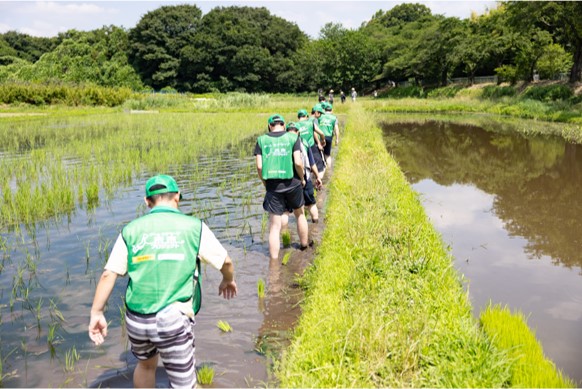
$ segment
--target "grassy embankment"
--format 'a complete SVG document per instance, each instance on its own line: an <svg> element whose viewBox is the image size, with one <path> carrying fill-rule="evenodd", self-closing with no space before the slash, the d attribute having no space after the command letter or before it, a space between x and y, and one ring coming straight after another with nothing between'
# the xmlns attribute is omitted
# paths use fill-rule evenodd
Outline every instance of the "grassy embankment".
<svg viewBox="0 0 582 389"><path fill-rule="evenodd" d="M482 318L482 328L473 317L470 304L441 239L429 221L416 195L410 187L396 163L386 151L381 134L372 117L355 105L349 116L329 191L325 233L313 265L304 277L306 292L302 315L293 340L276 371L282 387L556 387L573 385L557 372L552 363L544 359L541 348L520 316L498 315L499 309ZM524 364L531 367L527 374L519 374ZM550 373L541 373L545 367Z"/></svg>

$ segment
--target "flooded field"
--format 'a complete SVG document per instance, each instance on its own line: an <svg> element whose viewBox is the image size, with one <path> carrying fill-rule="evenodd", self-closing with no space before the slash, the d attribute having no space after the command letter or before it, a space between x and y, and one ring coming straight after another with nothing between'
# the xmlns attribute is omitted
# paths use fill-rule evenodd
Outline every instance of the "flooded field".
<svg viewBox="0 0 582 389"><path fill-rule="evenodd" d="M79 206L55 216L30 223L3 225L0 240L0 327L1 385L9 387L60 387L97 386L132 387L131 376L135 362L123 331L123 298L127 279L118 279L105 316L110 322L109 333L103 346L97 348L88 340L87 327L95 286L119 231L127 222L146 212L143 190L145 181L159 170L147 168L133 173L130 185L118 184L108 193L101 187L97 188L96 201L91 204L83 196ZM256 174L253 153L256 135L250 134L222 146L213 146L205 152L196 152L191 163L174 163L162 172L175 176L183 192L181 211L202 218L225 246L235 264L239 295L229 302L217 296L221 274L212 268L203 269L203 294L202 309L196 319L196 348L197 366L208 365L215 369L214 387L265 386L270 380L268 367L298 315L296 277L310 260L313 250L293 256L289 264L280 269L269 266L268 243L268 219L262 208L264 189ZM2 195L16 191L23 179L12 178L3 182ZM4 151L3 162L31 158L27 152ZM260 280L267 282L267 292L264 300L257 297L257 284ZM234 330L224 334L216 325L219 320L227 321ZM62 160L64 165L82 165L82 160L73 155ZM168 385L163 368L158 368L158 386ZM289 218L293 242L297 242L293 218ZM262 118L256 128L264 128ZM282 252L290 251L297 252L293 247Z"/></svg>
<svg viewBox="0 0 582 389"><path fill-rule="evenodd" d="M578 201L582 190L582 148L554 137L527 137L514 132L498 132L495 127L466 125L434 121L407 123L386 120L382 125L388 150L392 153L420 198L431 220L451 249L456 268L463 274L476 315L491 302L506 305L512 310L521 310L528 318L528 323L542 344L546 354L565 373L580 384L582 380L582 258L582 204Z"/></svg>

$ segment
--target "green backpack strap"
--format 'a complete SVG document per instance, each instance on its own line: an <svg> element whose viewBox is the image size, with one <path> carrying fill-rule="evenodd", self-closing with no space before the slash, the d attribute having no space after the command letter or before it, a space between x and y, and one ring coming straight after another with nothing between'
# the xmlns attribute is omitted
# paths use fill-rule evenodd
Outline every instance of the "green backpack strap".
<svg viewBox="0 0 582 389"><path fill-rule="evenodd" d="M197 256L196 263L196 268L193 277L193 297L192 301L194 314L196 315L199 311L201 306L202 296L201 284L202 278L200 260Z"/></svg>

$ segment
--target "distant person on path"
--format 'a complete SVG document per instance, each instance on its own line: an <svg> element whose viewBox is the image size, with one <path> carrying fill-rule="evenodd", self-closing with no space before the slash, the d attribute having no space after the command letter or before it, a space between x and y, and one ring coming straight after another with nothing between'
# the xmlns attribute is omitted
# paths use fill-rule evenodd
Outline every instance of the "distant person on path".
<svg viewBox="0 0 582 389"><path fill-rule="evenodd" d="M326 166L331 166L331 153L332 143L335 135L335 142L337 147L339 140L339 128L338 121L336 116L332 114L333 106L328 103L322 104L325 111L325 113L319 117L319 126L322 131L325 135L325 141L324 154L326 161Z"/></svg>
<svg viewBox="0 0 582 389"><path fill-rule="evenodd" d="M134 386L140 388L156 388L155 375L159 354L168 375L171 387L196 387L194 327L195 323L194 317L200 301L199 260L221 271L223 277L217 292L227 300L237 295L237 286L234 279L234 266L227 252L207 226L199 219L181 213L178 208L181 196L177 183L171 176L159 175L151 178L146 182L145 201L151 212L132 221L124 227L115 244L96 288L88 329L90 339L97 345L103 344L108 325L104 314L104 310L118 276L128 275L129 281L125 296L126 311L125 318L126 328L132 351L138 361L133 377Z"/></svg>
<svg viewBox="0 0 582 389"><path fill-rule="evenodd" d="M268 126L269 132L259 137L255 146L256 166L258 174L266 189L266 193L263 204L263 209L269 213L269 249L271 261L278 261L280 246L280 236L282 216L287 209L292 209L297 221L297 230L302 251L308 247L308 226L304 211L304 202L303 189L306 184L304 167L301 152L301 140L297 133L285 132L285 122L282 115L275 114L268 118Z"/></svg>
<svg viewBox="0 0 582 389"><path fill-rule="evenodd" d="M328 101L331 104L333 104L334 100L334 91L332 88L329 92L327 103Z"/></svg>
<svg viewBox="0 0 582 389"><path fill-rule="evenodd" d="M379 97L378 96L377 90L374 90L373 93L373 97L375 98Z"/></svg>
<svg viewBox="0 0 582 389"><path fill-rule="evenodd" d="M323 146L320 150L320 156L321 162L316 159L318 170L319 168L320 176L323 179L327 167L324 155L324 151L326 146L325 133L321 129L319 123L320 118L325 112L323 108L322 104L327 104L327 102L323 102L315 105L312 109L312 116L310 120L312 120L315 126L318 131L316 136L321 136L320 141Z"/></svg>
<svg viewBox="0 0 582 389"><path fill-rule="evenodd" d="M325 167L323 152L325 145L325 134L320 130L315 117L310 118L305 108L298 111L297 116L298 120L295 125L299 131L300 136L308 148L310 148L318 170L323 178Z"/></svg>
<svg viewBox="0 0 582 389"><path fill-rule="evenodd" d="M351 96L352 102L355 102L356 101L357 93L355 90L355 88L352 88L351 91Z"/></svg>
<svg viewBox="0 0 582 389"><path fill-rule="evenodd" d="M340 97L342 105L344 102L345 104L346 98L346 96L344 92L342 91L344 90L340 91Z"/></svg>
<svg viewBox="0 0 582 389"><path fill-rule="evenodd" d="M307 147L307 143L302 139L301 149L301 153L303 160L306 184L303 189L303 191L305 206L307 207L311 217L312 223L318 223L318 210L316 202L314 188L320 190L322 186L322 183L317 166L315 162L311 148ZM299 130L297 124L291 121L287 126L287 131L294 133L299 134ZM282 227L286 227L288 220L288 212L283 215L282 223Z"/></svg>

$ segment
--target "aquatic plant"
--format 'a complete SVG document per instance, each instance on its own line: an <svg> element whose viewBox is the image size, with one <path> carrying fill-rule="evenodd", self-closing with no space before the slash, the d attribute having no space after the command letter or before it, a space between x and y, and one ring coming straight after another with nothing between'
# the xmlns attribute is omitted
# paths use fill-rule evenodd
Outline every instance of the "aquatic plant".
<svg viewBox="0 0 582 389"><path fill-rule="evenodd" d="M291 235L289 231L283 231L281 235L282 244L284 248L286 248L290 247L291 243Z"/></svg>
<svg viewBox="0 0 582 389"><path fill-rule="evenodd" d="M66 351L65 356L65 364L64 368L65 372L72 372L75 370L75 366L78 361L79 361L80 357L80 356L77 351L75 346L72 347L72 348Z"/></svg>
<svg viewBox="0 0 582 389"><path fill-rule="evenodd" d="M282 261L282 265L287 265L288 262L290 258L291 254L291 252L287 252L283 257Z"/></svg>
<svg viewBox="0 0 582 389"><path fill-rule="evenodd" d="M257 293L259 298L261 299L265 297L265 283L263 279L259 279L257 282Z"/></svg>
<svg viewBox="0 0 582 389"><path fill-rule="evenodd" d="M225 321L220 320L217 322L217 326L221 331L226 332L232 332L232 328L229 323Z"/></svg>
<svg viewBox="0 0 582 389"><path fill-rule="evenodd" d="M197 376L197 380L199 384L204 385L208 385L212 384L214 378L215 372L213 368L208 365L204 365L199 368L198 368L196 372Z"/></svg>

